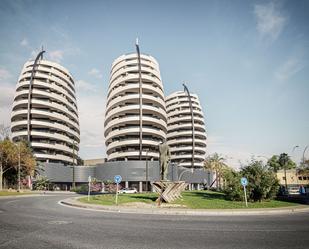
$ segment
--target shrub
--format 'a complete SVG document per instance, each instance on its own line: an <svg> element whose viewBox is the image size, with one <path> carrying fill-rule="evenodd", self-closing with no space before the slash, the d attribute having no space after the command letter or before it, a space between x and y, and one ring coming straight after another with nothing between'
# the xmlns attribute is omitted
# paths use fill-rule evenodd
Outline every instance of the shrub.
<svg viewBox="0 0 309 249"><path fill-rule="evenodd" d="M243 196L243 189L240 183L240 177L241 179L240 173L235 171L232 169L228 169L224 171L223 176L225 182L223 191L226 195L226 199L231 200L235 200L239 201L242 200Z"/></svg>
<svg viewBox="0 0 309 249"><path fill-rule="evenodd" d="M247 166L243 167L240 173L248 179L248 184L247 188L249 199L255 201L259 201L273 198L276 194L279 188L279 183L275 175L272 170L271 170L260 161L252 160Z"/></svg>

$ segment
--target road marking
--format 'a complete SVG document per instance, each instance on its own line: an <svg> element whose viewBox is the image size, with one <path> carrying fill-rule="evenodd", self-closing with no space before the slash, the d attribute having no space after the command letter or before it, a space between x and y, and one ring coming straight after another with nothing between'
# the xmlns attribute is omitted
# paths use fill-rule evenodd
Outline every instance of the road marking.
<svg viewBox="0 0 309 249"><path fill-rule="evenodd" d="M49 221L48 224L59 225L70 224L74 223L71 221L67 221L56 220L52 221Z"/></svg>
<svg viewBox="0 0 309 249"><path fill-rule="evenodd" d="M85 210L90 211L100 212L115 213L120 212L120 210L116 211L117 210L103 210L88 208L79 207L68 205L62 203L62 201L59 201L58 204L64 207L77 209L81 210Z"/></svg>

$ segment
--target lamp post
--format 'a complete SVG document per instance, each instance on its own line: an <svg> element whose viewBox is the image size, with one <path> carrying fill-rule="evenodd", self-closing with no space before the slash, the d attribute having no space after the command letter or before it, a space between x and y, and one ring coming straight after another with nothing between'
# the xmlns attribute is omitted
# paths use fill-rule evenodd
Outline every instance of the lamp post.
<svg viewBox="0 0 309 249"><path fill-rule="evenodd" d="M279 164L283 167L284 171L285 185L285 191L288 191L287 186L287 182L286 171L287 163L289 159L289 156L285 153L281 153L283 154L280 154L279 160Z"/></svg>
<svg viewBox="0 0 309 249"><path fill-rule="evenodd" d="M72 165L73 163L73 166L72 170L73 168L72 177L72 188L74 189L76 187L75 180L75 141L73 141L73 155L72 159L73 159Z"/></svg>
<svg viewBox="0 0 309 249"><path fill-rule="evenodd" d="M21 188L21 175L20 177L21 169L21 155L20 146L20 142L18 142L18 192L20 192Z"/></svg>
<svg viewBox="0 0 309 249"><path fill-rule="evenodd" d="M296 145L292 148L291 153L291 157L293 160L293 154L296 148L300 148L298 147L300 146Z"/></svg>
<svg viewBox="0 0 309 249"><path fill-rule="evenodd" d="M308 147L308 145L307 145L304 150L303 153L303 159L302 157L303 161L302 159L303 166L305 166L305 153Z"/></svg>
<svg viewBox="0 0 309 249"><path fill-rule="evenodd" d="M148 173L148 154L149 150L146 150L146 188L145 189L147 193L148 191L148 183L149 179L147 178L149 178Z"/></svg>

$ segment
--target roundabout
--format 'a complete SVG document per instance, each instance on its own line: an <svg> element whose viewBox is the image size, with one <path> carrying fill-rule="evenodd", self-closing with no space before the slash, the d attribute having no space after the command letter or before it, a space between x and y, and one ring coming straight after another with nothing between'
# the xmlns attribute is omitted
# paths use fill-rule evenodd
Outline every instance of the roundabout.
<svg viewBox="0 0 309 249"><path fill-rule="evenodd" d="M172 215L171 213L150 215L149 213L138 212L134 213L117 212L112 210L95 211L83 208L74 208L57 204L65 199L79 197L75 194L48 194L37 196L0 198L0 248L48 248L52 249L59 248L150 248L221 248L225 249L236 248L251 248L255 249L268 248L307 248L309 241L308 235L309 229L309 214L305 212L284 213L273 215L226 215L222 216L202 215Z"/></svg>

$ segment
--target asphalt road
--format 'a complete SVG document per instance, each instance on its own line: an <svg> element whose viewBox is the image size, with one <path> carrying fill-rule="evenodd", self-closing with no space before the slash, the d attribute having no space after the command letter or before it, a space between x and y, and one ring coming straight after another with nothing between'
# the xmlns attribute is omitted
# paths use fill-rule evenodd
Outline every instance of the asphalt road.
<svg viewBox="0 0 309 249"><path fill-rule="evenodd" d="M267 216L244 216L218 217L212 216L204 217L126 214L91 211L65 207L58 204L59 200L67 198L67 195L57 196L46 195L42 197L23 197L7 199L0 199L0 248L20 249L35 248L48 248L52 249L61 248L124 248L129 249L134 248L193 248L222 248L231 249L252 248L256 249L269 248L273 249L280 248L298 249L309 248L309 213L298 214Z"/></svg>

